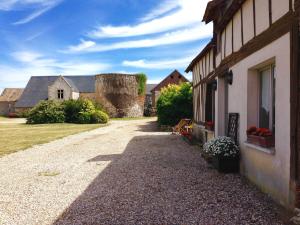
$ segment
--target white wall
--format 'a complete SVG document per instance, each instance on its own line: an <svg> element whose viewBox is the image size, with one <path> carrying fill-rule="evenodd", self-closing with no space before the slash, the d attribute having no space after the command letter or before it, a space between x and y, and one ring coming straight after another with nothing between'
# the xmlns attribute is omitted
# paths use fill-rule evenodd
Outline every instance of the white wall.
<svg viewBox="0 0 300 225"><path fill-rule="evenodd" d="M234 44L233 42L234 47L234 50L235 52L239 50L242 46L241 28L241 10L239 10L235 15L233 18L233 25L234 33L233 31L234 37L233 36Z"/></svg>
<svg viewBox="0 0 300 225"><path fill-rule="evenodd" d="M226 48L225 52L226 56L230 56L228 55L232 54L232 22L229 22L228 26L227 24L226 33Z"/></svg>
<svg viewBox="0 0 300 225"><path fill-rule="evenodd" d="M288 12L289 10L289 0L272 0L272 21L273 23Z"/></svg>
<svg viewBox="0 0 300 225"><path fill-rule="evenodd" d="M242 156L243 173L265 191L269 192L273 197L278 199L282 204L287 205L289 197L290 163L290 77L290 35L287 34L255 53L248 57L231 68L233 72L233 83L229 88L229 112L239 113L240 117L239 137ZM258 150L247 147L244 143L247 140L246 131L249 125L248 122L247 101L247 92L252 92L252 90L247 90L249 86L247 82L252 68L272 58L275 58L276 68L276 116L275 120L276 132L275 155L267 154ZM218 85L218 91L223 91L221 90Z"/></svg>
<svg viewBox="0 0 300 225"><path fill-rule="evenodd" d="M253 0L247 0L243 5L242 7L243 11L243 27L244 41L244 45L254 37L254 22L253 17L254 19L253 10ZM268 16L268 15L269 14L265 15Z"/></svg>
<svg viewBox="0 0 300 225"><path fill-rule="evenodd" d="M269 28L269 1L263 0L255 0L255 4L256 20L256 32L257 36L259 34L268 28Z"/></svg>

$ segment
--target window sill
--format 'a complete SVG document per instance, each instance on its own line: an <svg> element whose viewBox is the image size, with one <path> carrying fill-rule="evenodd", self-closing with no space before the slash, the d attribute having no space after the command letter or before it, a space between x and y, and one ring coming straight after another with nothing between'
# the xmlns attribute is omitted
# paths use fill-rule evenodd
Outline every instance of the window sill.
<svg viewBox="0 0 300 225"><path fill-rule="evenodd" d="M275 150L274 146L273 148L266 148L253 144L246 142L244 142L244 144L246 147L254 149L265 153L271 155L275 155Z"/></svg>

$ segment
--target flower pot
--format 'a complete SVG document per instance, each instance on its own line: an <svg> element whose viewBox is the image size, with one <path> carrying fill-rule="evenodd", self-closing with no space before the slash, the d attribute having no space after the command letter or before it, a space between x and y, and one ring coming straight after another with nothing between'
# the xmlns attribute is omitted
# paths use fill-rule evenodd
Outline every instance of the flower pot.
<svg viewBox="0 0 300 225"><path fill-rule="evenodd" d="M265 137L254 135L247 135L247 140L248 142L253 144L258 145L265 148L270 148L275 146L275 141L273 136L269 136Z"/></svg>
<svg viewBox="0 0 300 225"><path fill-rule="evenodd" d="M239 157L231 157L217 156L213 156L212 163L215 168L220 172L225 173L235 173L239 172Z"/></svg>

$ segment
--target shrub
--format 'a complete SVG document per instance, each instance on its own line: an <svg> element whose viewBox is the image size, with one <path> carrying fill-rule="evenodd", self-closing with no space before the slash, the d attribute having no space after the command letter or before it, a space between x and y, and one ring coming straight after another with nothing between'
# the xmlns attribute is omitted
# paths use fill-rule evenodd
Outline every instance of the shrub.
<svg viewBox="0 0 300 225"><path fill-rule="evenodd" d="M109 118L107 114L106 113L99 110L94 110L96 111L88 112L81 112L80 111L78 119L79 117L78 123L85 124L95 124L99 123L103 124L107 123Z"/></svg>
<svg viewBox="0 0 300 225"><path fill-rule="evenodd" d="M193 100L192 87L190 83L183 83L179 85L170 85L167 87L162 89L161 94L157 102L157 108L158 122L162 125L171 125L171 126L175 125L183 118L192 118L193 112Z"/></svg>
<svg viewBox="0 0 300 225"><path fill-rule="evenodd" d="M94 111L91 115L91 122L94 123L100 123L104 124L108 122L109 118L109 117L105 112L98 110Z"/></svg>
<svg viewBox="0 0 300 225"><path fill-rule="evenodd" d="M30 124L35 124L54 123L63 123L65 120L64 110L63 109L62 104L54 101L41 101L40 103L36 105L33 109L29 111L27 119L27 123Z"/></svg>
<svg viewBox="0 0 300 225"><path fill-rule="evenodd" d="M237 147L232 139L228 137L224 137L222 136L211 140L204 144L203 149L206 154L213 156L233 157L235 157L239 155L239 148Z"/></svg>
<svg viewBox="0 0 300 225"><path fill-rule="evenodd" d="M61 103L53 101L42 101L28 113L27 123L32 124L55 123L64 123L62 122L73 123L87 124L96 123L107 123L109 118L107 114L99 109L94 105L92 101L88 100L78 99L80 100L68 100Z"/></svg>
<svg viewBox="0 0 300 225"><path fill-rule="evenodd" d="M76 100L70 100L64 101L63 105L64 109L65 117L66 119L64 120L68 123L85 123L82 121L86 121L87 113L90 113L95 111L96 110L95 106L92 101L88 100L80 99Z"/></svg>
<svg viewBox="0 0 300 225"><path fill-rule="evenodd" d="M18 112L17 115L19 118L27 118L29 115L30 110L23 110L25 111Z"/></svg>
<svg viewBox="0 0 300 225"><path fill-rule="evenodd" d="M141 73L137 75L138 89L138 95L144 95L146 90L146 88L147 76L145 74Z"/></svg>

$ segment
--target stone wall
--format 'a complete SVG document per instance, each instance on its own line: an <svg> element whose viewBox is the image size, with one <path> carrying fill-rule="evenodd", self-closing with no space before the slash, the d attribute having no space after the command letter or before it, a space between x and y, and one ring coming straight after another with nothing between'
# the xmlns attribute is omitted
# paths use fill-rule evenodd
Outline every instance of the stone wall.
<svg viewBox="0 0 300 225"><path fill-rule="evenodd" d="M64 77L59 77L52 85L48 87L48 99L51 100L58 100L60 101L72 99L78 99L79 97L79 93L75 93L73 92L71 87L68 84L63 78ZM57 91L59 90L63 90L64 92L64 99L58 99L58 96Z"/></svg>
<svg viewBox="0 0 300 225"><path fill-rule="evenodd" d="M9 111L9 107L8 104L10 103L6 102L0 102L0 115L4 116L8 115Z"/></svg>
<svg viewBox="0 0 300 225"><path fill-rule="evenodd" d="M94 101L96 100L96 96L95 93L80 93L80 98L82 99L86 99Z"/></svg>
<svg viewBox="0 0 300 225"><path fill-rule="evenodd" d="M16 102L12 102L14 101L10 102L0 102L0 115L4 116L8 116L9 113L14 113L16 112L15 105Z"/></svg>
<svg viewBox="0 0 300 225"><path fill-rule="evenodd" d="M138 96L138 85L137 76L133 75L121 74L102 74L96 76L96 82L95 86L96 94L96 101L104 107L111 117L139 117L143 116L144 108L144 96Z"/></svg>

